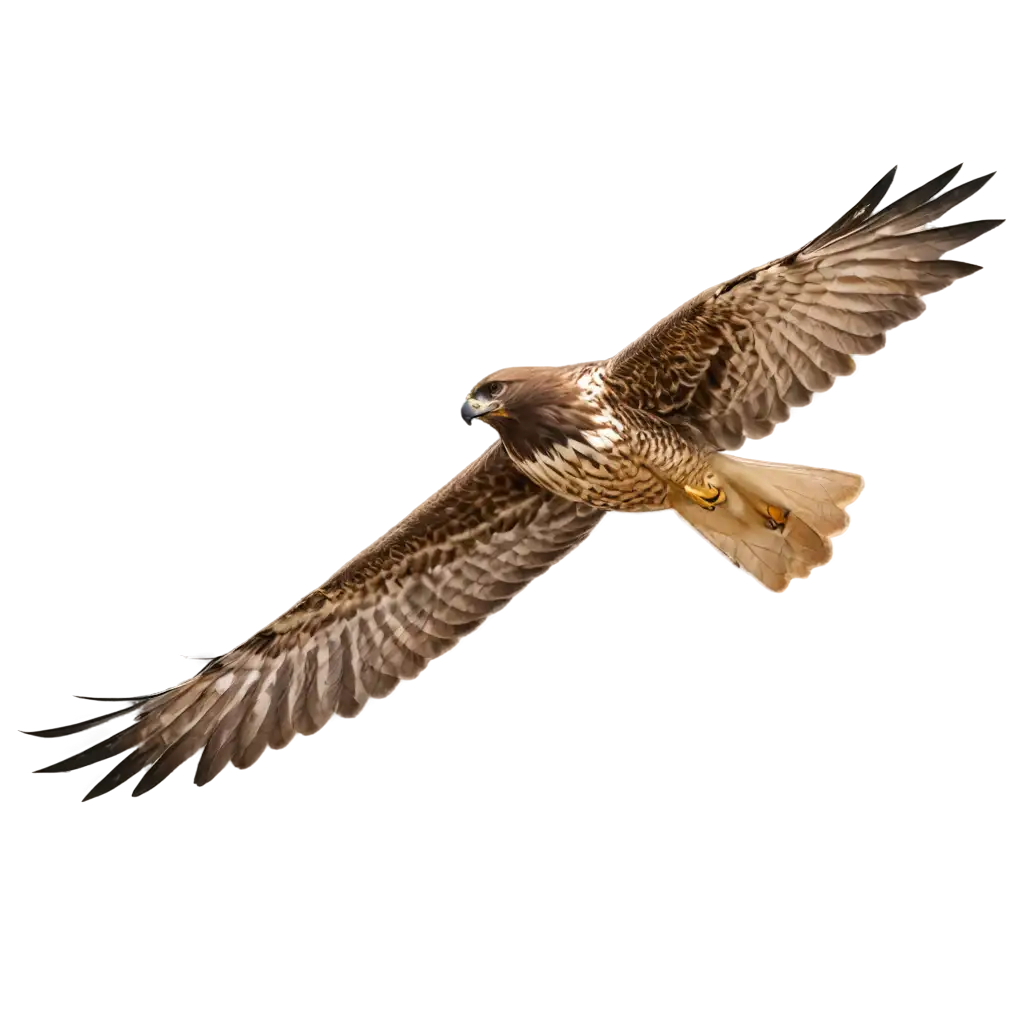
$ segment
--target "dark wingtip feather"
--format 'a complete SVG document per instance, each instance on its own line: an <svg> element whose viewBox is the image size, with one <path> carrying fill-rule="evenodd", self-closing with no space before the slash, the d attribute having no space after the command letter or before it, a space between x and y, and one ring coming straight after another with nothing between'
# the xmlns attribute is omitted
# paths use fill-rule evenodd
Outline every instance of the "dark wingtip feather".
<svg viewBox="0 0 1024 1024"><path fill-rule="evenodd" d="M22 730L25 735L40 742L45 742L50 739L60 739L66 736L72 736L86 728L97 720L69 719L65 722L59 722L55 725L34 725Z"/></svg>
<svg viewBox="0 0 1024 1024"><path fill-rule="evenodd" d="M55 773L73 770L73 766L66 766L66 761L62 761L41 768L33 771L33 774Z"/></svg>
<svg viewBox="0 0 1024 1024"><path fill-rule="evenodd" d="M164 775L154 775L151 768L134 788L131 794L133 798L141 796L148 792L162 781L163 781Z"/></svg>
<svg viewBox="0 0 1024 1024"><path fill-rule="evenodd" d="M969 276L984 268L980 265L962 261L948 260L943 260L942 265L946 268L951 271L955 270L958 278Z"/></svg>
<svg viewBox="0 0 1024 1024"><path fill-rule="evenodd" d="M42 742L74 736L100 725L112 724L119 719L127 717L150 697L128 697L121 700L111 700L110 702L124 703L125 707L104 714L81 718L71 718L49 725L30 726L22 731L36 742Z"/></svg>
<svg viewBox="0 0 1024 1024"><path fill-rule="evenodd" d="M922 192L926 190L930 190L930 195L938 194L943 189L959 174L963 166L963 162L961 162L938 175L918 188L913 192Z"/></svg>
<svg viewBox="0 0 1024 1024"><path fill-rule="evenodd" d="M169 691L165 690L145 695L126 697L93 696L83 695L73 695L77 699L81 699L100 702L139 702L151 699L162 695Z"/></svg>
<svg viewBox="0 0 1024 1024"><path fill-rule="evenodd" d="M897 169L895 165L876 182L860 200L820 235L802 247L801 252L807 252L830 243L842 237L870 216L887 192L895 177Z"/></svg>
<svg viewBox="0 0 1024 1024"><path fill-rule="evenodd" d="M994 177L997 172L993 171L972 180L965 184L969 185L976 184L978 189Z"/></svg>
<svg viewBox="0 0 1024 1024"><path fill-rule="evenodd" d="M992 230L1005 222L1005 218L1000 219L988 219L969 222L965 222L961 224L952 226L950 230L957 230L966 236L965 241L972 240L980 235Z"/></svg>
<svg viewBox="0 0 1024 1024"><path fill-rule="evenodd" d="M87 766L116 755L135 745L138 734L134 732L138 722L124 730L77 754L56 763L37 770L36 773L55 773L75 770Z"/></svg>
<svg viewBox="0 0 1024 1024"><path fill-rule="evenodd" d="M897 165L895 165L884 174L849 211L848 215L866 206L873 209L888 191L893 182L897 172Z"/></svg>

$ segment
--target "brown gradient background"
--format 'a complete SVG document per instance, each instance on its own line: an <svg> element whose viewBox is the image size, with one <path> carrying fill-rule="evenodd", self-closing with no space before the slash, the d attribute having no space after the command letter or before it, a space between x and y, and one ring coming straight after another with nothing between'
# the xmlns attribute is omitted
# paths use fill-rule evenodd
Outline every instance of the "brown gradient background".
<svg viewBox="0 0 1024 1024"><path fill-rule="evenodd" d="M1023 17L1018 11L738 11L6 12L0 18L0 290L4 733L62 712L73 689L128 690L163 684L177 646L222 644L321 573L480 443L453 430L450 408L477 367L500 356L588 356L614 345L691 286L781 246L797 244L888 159L1020 158ZM4 747L0 1020L14 1024L196 1020L395 1021L1019 1021L1022 813L1015 809L240 809L78 810L73 782L23 778L37 751L17 740ZM977 451L1001 456L997 493L1019 500L1010 324L989 324L990 373L971 384ZM893 435L868 391L824 405L821 417L865 415L833 430L833 441ZM1003 662L986 693L1016 693L1015 604L996 614ZM921 471L912 486L890 477L890 500L955 494L946 473ZM994 642L968 609L947 634L964 639L966 659ZM803 454L841 458L807 420L785 437ZM942 428L924 425L889 457L944 451ZM903 584L936 586L935 549L901 570ZM671 523L658 522L667 558L701 564ZM988 582L1010 598L1018 568ZM752 603L720 578L718 600ZM990 298L1014 295L1002 278ZM898 391L916 391L934 367Z"/></svg>

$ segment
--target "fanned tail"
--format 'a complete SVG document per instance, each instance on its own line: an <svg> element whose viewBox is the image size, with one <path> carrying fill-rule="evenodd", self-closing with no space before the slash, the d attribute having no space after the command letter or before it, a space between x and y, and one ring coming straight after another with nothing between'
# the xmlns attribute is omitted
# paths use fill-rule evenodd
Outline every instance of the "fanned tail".
<svg viewBox="0 0 1024 1024"><path fill-rule="evenodd" d="M683 488L673 488L672 506L716 547L770 589L777 592L784 590L791 579L807 577L812 569L829 561L832 552L830 538L843 532L849 523L845 509L860 493L864 480L855 474L801 466L760 462L717 453L710 458L712 473L708 483L722 495L715 502L697 503Z"/></svg>

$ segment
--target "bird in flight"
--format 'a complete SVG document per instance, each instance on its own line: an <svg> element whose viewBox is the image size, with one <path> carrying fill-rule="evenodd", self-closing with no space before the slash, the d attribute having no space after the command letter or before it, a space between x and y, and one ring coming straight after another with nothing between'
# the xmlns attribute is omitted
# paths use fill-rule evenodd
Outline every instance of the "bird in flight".
<svg viewBox="0 0 1024 1024"><path fill-rule="evenodd" d="M983 187L991 174L946 190L958 166L875 213L895 174L894 168L832 226L802 248L698 294L611 358L565 366L504 369L474 385L461 409L467 424L480 420L495 429L499 438L485 453L386 534L272 623L177 687L137 698L91 698L128 701L129 706L74 725L31 733L45 738L70 735L134 711L132 725L76 755L40 770L61 773L127 754L84 798L102 795L147 768L132 795L144 794L200 750L195 782L204 786L229 763L247 769L268 747L285 747L296 734L317 732L334 714L353 718L371 698L385 697L402 679L411 679L587 537L607 511L640 512L673 509L733 561L774 592L830 560L832 538L847 526L845 507L858 496L863 480L852 473L754 461L724 453L772 432L777 423L855 368L854 358L882 348L887 330L922 313L926 296L981 268L941 257L1002 223L991 219L940 227L928 225Z"/></svg>

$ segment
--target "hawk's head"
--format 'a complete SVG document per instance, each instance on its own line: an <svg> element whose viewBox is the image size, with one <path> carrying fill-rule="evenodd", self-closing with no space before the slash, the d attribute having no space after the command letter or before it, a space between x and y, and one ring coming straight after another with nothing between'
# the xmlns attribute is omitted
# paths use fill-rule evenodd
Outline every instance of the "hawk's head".
<svg viewBox="0 0 1024 1024"><path fill-rule="evenodd" d="M583 403L578 381L577 367L505 368L491 374L478 383L468 395L462 407L462 418L469 424L478 418L494 427L509 447L525 456L533 448L545 448L594 426L594 410Z"/></svg>

